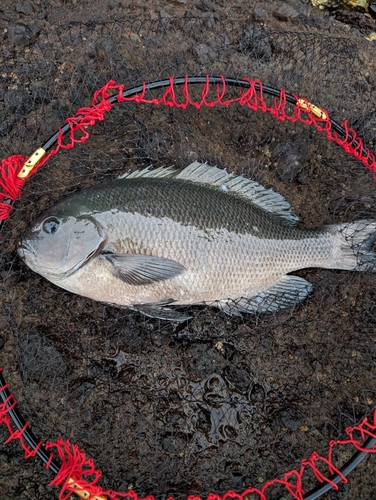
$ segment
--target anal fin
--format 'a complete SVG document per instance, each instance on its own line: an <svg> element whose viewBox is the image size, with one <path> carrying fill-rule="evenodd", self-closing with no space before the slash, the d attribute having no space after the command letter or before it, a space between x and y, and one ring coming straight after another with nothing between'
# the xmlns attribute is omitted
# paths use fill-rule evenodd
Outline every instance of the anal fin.
<svg viewBox="0 0 376 500"><path fill-rule="evenodd" d="M279 310L291 308L305 299L312 289L312 285L304 279L293 275L286 275L280 281L264 291L252 297L248 298L241 297L237 299L222 300L215 304L225 313L231 315L238 316L242 313L249 313L253 314L266 313L274 313Z"/></svg>

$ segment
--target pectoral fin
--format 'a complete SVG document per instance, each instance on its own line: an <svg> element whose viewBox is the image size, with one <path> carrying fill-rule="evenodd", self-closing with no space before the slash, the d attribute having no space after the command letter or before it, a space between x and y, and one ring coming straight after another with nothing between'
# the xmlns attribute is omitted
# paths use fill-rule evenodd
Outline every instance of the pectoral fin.
<svg viewBox="0 0 376 500"><path fill-rule="evenodd" d="M168 307L164 307L167 305L175 301L171 299L163 301L154 303L140 304L132 305L132 308L137 310L145 315L149 317L178 322L180 323L193 318L192 316L188 316L181 313Z"/></svg>
<svg viewBox="0 0 376 500"><path fill-rule="evenodd" d="M108 254L104 257L113 265L113 275L130 285L139 286L151 284L156 282L173 278L181 274L186 270L184 266L174 260L153 256L138 254Z"/></svg>

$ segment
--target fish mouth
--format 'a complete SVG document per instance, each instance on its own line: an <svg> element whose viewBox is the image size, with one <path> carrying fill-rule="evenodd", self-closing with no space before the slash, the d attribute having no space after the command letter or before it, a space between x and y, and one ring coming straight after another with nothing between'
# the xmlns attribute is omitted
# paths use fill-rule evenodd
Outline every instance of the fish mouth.
<svg viewBox="0 0 376 500"><path fill-rule="evenodd" d="M52 269L45 266L39 264L43 271L36 271L42 274L46 271L52 279L60 280L64 279L68 277L77 271L85 265L89 261L95 257L100 254L106 242L102 242L101 244L91 252L84 258L71 268L64 272L59 271L59 269ZM17 251L18 255L29 267L33 268L32 262L31 262L29 257L29 262L26 262L28 256L31 257L36 255L34 250L32 246L26 242L21 240L18 246Z"/></svg>
<svg viewBox="0 0 376 500"><path fill-rule="evenodd" d="M25 260L27 252L28 253L35 255L35 253L33 247L26 242L22 240L21 240L18 246L17 252L19 257L23 260Z"/></svg>

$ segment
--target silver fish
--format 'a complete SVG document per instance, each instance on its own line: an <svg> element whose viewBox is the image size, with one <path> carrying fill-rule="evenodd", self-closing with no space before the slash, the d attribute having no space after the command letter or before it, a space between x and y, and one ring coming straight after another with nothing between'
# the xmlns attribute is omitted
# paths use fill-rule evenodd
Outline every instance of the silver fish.
<svg viewBox="0 0 376 500"><path fill-rule="evenodd" d="M181 171L171 168L145 169L77 192L43 214L21 240L18 253L29 267L55 284L74 293L107 303L134 308L152 317L181 321L188 318L167 305L212 303L229 314L272 312L294 306L307 296L312 287L306 280L288 273L301 269L315 267L351 270L376 270L376 253L371 249L376 237L376 221L365 220L339 225L331 225L315 230L308 230L298 226L298 220L283 197L251 180L199 162L195 162Z"/></svg>

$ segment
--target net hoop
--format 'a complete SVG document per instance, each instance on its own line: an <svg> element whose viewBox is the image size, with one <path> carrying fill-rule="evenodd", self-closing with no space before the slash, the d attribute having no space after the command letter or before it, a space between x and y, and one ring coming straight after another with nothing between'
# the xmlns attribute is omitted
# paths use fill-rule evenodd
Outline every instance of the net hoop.
<svg viewBox="0 0 376 500"><path fill-rule="evenodd" d="M314 126L320 133L325 133L328 140L335 142L364 165L376 175L376 157L365 145L354 129L350 128L346 119L341 125L329 116L327 111L309 102L306 98L286 93L285 89L277 89L263 85L261 81L252 80L248 78L234 79L221 76L188 76L182 77L171 77L167 80L161 80L149 83L145 82L138 86L125 90L123 84L117 84L111 80L94 94L91 107L79 108L75 116L68 118L63 126L29 157L15 155L2 160L0 167L0 224L10 216L12 203L21 196L22 188L26 180L33 175L53 156L61 149L71 149L77 144L82 144L89 138L90 134L87 128L92 126L98 121L104 121L106 113L112 109L114 103L133 102L137 104L161 105L183 109L192 106L197 109L203 107L228 106L236 104L270 114L280 121L301 122L309 126ZM201 100L191 99L189 88L193 85L202 85ZM227 87L236 87L240 90L237 98L226 99ZM165 89L160 98L148 97L148 92L160 89ZM268 106L264 98L265 93L273 97L273 103ZM182 89L182 100L177 99L177 87ZM214 86L215 99L208 100L209 94ZM293 109L288 109L289 104Z"/></svg>
<svg viewBox="0 0 376 500"><path fill-rule="evenodd" d="M116 492L112 490L104 490L98 485L102 472L95 468L94 461L87 458L84 451L68 440L59 439L55 442L47 442L44 446L41 440L37 439L17 409L17 404L6 383L0 367L0 398L2 402L0 406L0 424L6 425L9 435L6 444L17 439L23 448L25 458L30 458L36 456L44 463L46 469L51 470L56 476L48 485L60 487L59 500L67 500L73 492L80 497L95 500L118 500L126 497L135 500L155 500L151 495L144 498L139 497L135 491L121 492ZM286 472L282 479L277 478L267 482L260 488L248 488L240 494L230 490L222 496L212 493L208 495L207 500L225 500L229 498L240 500L245 500L248 494L258 494L259 500L267 500L266 493L268 489L277 484L284 486L295 500L315 500L332 489L337 490L340 483L344 484L348 482L347 476L368 454L376 453L376 407L372 419L365 418L357 425L346 428L347 439L330 441L327 456L321 456L314 451L309 458L301 460L299 469ZM339 469L334 465L332 459L334 449L340 446L349 446L350 444L357 450L348 462ZM303 475L311 470L320 484L305 494L303 487ZM59 457L61 465L56 461L52 452L47 450L54 450ZM203 500L199 497L190 495L187 500ZM324 464L326 472L321 472ZM171 496L166 500L175 500Z"/></svg>
<svg viewBox="0 0 376 500"><path fill-rule="evenodd" d="M326 134L327 139L336 143L376 175L376 158L353 129L349 127L347 120L340 124L331 118L327 111L312 104L305 98L286 93L284 89L276 89L249 78L237 79L207 75L199 76L172 77L168 79L149 83L145 82L138 86L127 89L111 80L94 94L91 107L79 108L74 117L68 118L63 126L29 157L15 155L2 160L0 167L0 231L4 222L10 215L14 201L20 197L26 180L37 172L48 160L62 149L70 149L90 138L88 128L105 119L105 114L110 111L115 103L132 102L137 104L160 105L185 109L189 106L199 109L203 107L228 106L236 104L273 115L277 120L295 122L299 121ZM55 477L48 485L60 487L59 500L67 500L73 492L82 498L98 500L128 498L135 500L155 500L151 495L141 499L133 490L124 493L101 489L98 483L102 473L77 445L59 438L56 442L43 443L37 439L17 409L16 401L8 388L0 367L0 423L6 426L10 437L6 441L18 440L23 448L25 459L38 456ZM286 472L282 479L274 479L267 482L259 489L250 487L240 494L230 490L222 496L212 493L208 494L208 500L244 499L247 495L256 494L260 500L267 500L266 490L276 484L282 485L297 500L315 500L331 489L338 490L338 483L348 483L347 476L369 453L376 453L376 407L371 420L365 417L360 424L346 428L347 440L330 441L327 457L323 457L313 452L309 458L301 460L299 469ZM337 469L332 460L334 447L353 445L357 451L343 467ZM319 485L307 493L303 490L303 474L311 469ZM189 90L191 85L202 85L201 100L193 100ZM239 97L228 99L226 95L227 87L238 87ZM149 93L159 89L165 89L161 97L150 97ZM264 98L265 94L273 97L272 105L268 105ZM51 449L59 456L61 464L56 461ZM202 498L190 495L187 500L200 500ZM178 99L178 86L182 90ZM321 472L324 465L326 472ZM210 97L214 92L215 98Z"/></svg>

